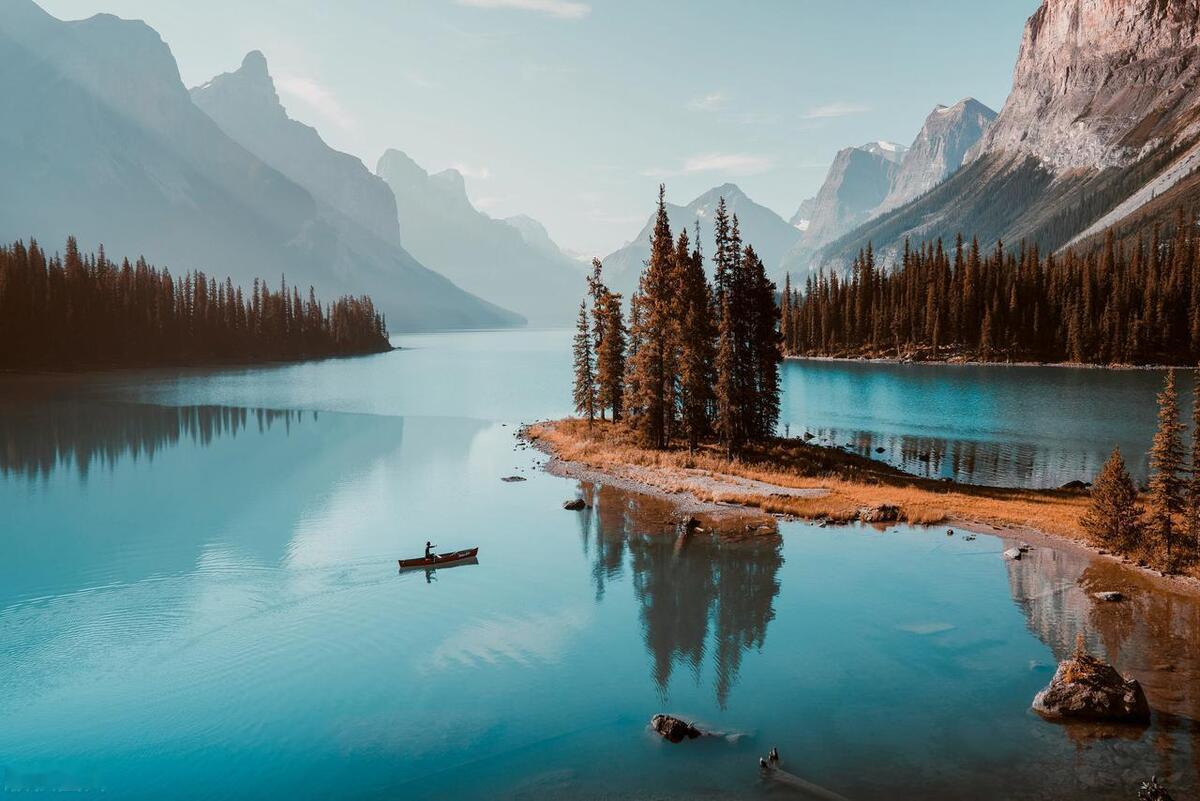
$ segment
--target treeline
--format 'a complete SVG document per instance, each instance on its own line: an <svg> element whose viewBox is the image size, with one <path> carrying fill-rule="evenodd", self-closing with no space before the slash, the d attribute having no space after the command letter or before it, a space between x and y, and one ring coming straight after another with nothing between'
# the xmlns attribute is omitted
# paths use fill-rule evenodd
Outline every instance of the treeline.
<svg viewBox="0 0 1200 801"><path fill-rule="evenodd" d="M1163 391L1158 397L1158 428L1149 452L1150 472L1147 493L1140 494L1129 475L1122 455L1116 448L1097 476L1088 510L1080 521L1083 528L1099 542L1115 551L1143 561L1171 573L1200 561L1200 371L1195 372L1192 444L1190 455L1184 448L1185 424L1181 421L1175 371L1169 370Z"/></svg>
<svg viewBox="0 0 1200 801"><path fill-rule="evenodd" d="M685 227L674 237L665 207L665 188L660 185L657 214L651 240L651 253L631 302L628 328L623 315L621 298L602 283L602 264L596 259L588 285L588 296L581 305L574 345L574 402L576 411L590 421L611 409L614 420L625 419L649 448L664 449L677 439L692 448L715 435L729 454L734 456L745 444L772 436L779 416L778 364L781 358L775 285L767 278L764 266L751 245L743 245L736 215L730 216L723 197L719 202L714 220L713 282L707 280L697 224L694 244Z"/></svg>
<svg viewBox="0 0 1200 801"><path fill-rule="evenodd" d="M792 356L878 356L1067 362L1097 364L1195 364L1200 358L1200 257L1190 215L1180 212L1172 233L1155 229L1149 239L1129 248L1116 244L1110 230L1103 249L1083 255L1071 250L1043 257L1036 246L1021 245L1015 252L998 243L992 253L982 254L977 240L965 245L961 235L948 252L940 240L912 250L907 244L896 270L880 270L870 245L855 259L850 276L822 275L808 277L802 292L786 283L782 301L784 348Z"/></svg>
<svg viewBox="0 0 1200 801"><path fill-rule="evenodd" d="M176 277L139 259L118 264L107 259L102 246L96 254L81 254L74 237L68 239L64 255L49 256L35 241L0 247L0 369L54 369L123 366L143 366L287 360L380 352L390 349L385 321L367 297L344 297L322 306L311 287L305 298L284 280L275 292L257 278L248 296L227 277L222 283L198 271Z"/></svg>

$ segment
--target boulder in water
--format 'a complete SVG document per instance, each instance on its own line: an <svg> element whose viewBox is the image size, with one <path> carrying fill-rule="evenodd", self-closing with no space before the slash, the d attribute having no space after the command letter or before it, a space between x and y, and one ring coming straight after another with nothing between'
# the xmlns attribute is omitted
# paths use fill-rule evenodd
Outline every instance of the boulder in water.
<svg viewBox="0 0 1200 801"><path fill-rule="evenodd" d="M1004 558L1015 561L1021 559L1022 555L1022 551L1017 548L1011 548L1003 552Z"/></svg>
<svg viewBox="0 0 1200 801"><path fill-rule="evenodd" d="M672 743L679 743L685 740L695 739L704 735L702 731L693 725L673 716L665 714L656 714L651 718L650 726L662 737Z"/></svg>
<svg viewBox="0 0 1200 801"><path fill-rule="evenodd" d="M583 499L575 498L577 499L565 501L563 505L564 510L573 511L580 511L586 508L586 504Z"/></svg>
<svg viewBox="0 0 1200 801"><path fill-rule="evenodd" d="M861 521L867 523L888 523L897 522L900 517L900 507L892 505L882 504L874 507L864 507L859 510L858 516Z"/></svg>
<svg viewBox="0 0 1200 801"><path fill-rule="evenodd" d="M1115 668L1077 646L1075 653L1060 664L1050 684L1036 695L1032 705L1034 710L1047 719L1058 721L1097 721L1139 724L1149 724L1150 710L1144 691L1135 679L1125 679Z"/></svg>

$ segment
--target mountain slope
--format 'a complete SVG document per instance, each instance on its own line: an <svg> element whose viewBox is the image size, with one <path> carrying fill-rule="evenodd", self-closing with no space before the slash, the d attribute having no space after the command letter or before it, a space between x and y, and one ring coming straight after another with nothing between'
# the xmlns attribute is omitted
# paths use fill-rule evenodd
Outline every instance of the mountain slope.
<svg viewBox="0 0 1200 801"><path fill-rule="evenodd" d="M318 201L357 223L384 241L399 245L399 230L396 219L395 202L390 189L355 157L329 148L315 129L289 118L279 99L264 56L260 51L251 51L237 71L220 75L203 85L190 90L191 99L234 140L307 190Z"/></svg>
<svg viewBox="0 0 1200 801"><path fill-rule="evenodd" d="M873 217L905 204L927 192L961 167L968 153L979 141L997 115L994 111L972 98L965 98L953 106L937 106L928 117L913 143L906 153L894 178L888 195L874 212Z"/></svg>
<svg viewBox="0 0 1200 801"><path fill-rule="evenodd" d="M743 242L753 245L773 279L782 284L782 273L777 269L783 257L800 238L802 232L771 210L754 202L734 184L728 183L709 190L685 206L667 203L667 213L676 236L682 226L686 226L693 241L695 236L694 225L698 221L700 225L702 250L707 260L714 253L712 218L721 197L725 199L729 214L737 214ZM636 238L604 259L604 270L609 286L628 296L636 289L641 272L650 252L650 240L655 222L652 214Z"/></svg>
<svg viewBox="0 0 1200 801"><path fill-rule="evenodd" d="M1194 183L1184 180L1200 162L1200 7L1196 0L1045 0L1026 23L1011 94L999 116L966 159L968 164L941 186L825 247L814 261L832 267L843 265L870 239L882 252L896 254L905 238L953 237L956 233L977 234L985 248L999 239L1036 241L1044 250L1057 248L1104 225L1137 215L1143 207L1159 215L1166 210L1154 200L1169 192L1184 202L1195 199Z"/></svg>
<svg viewBox="0 0 1200 801"><path fill-rule="evenodd" d="M29 112L8 115L0 129L0 168L15 191L0 193L0 239L36 237L53 250L74 233L85 248L104 242L110 256L141 255L176 272L198 268L247 283L257 275L276 281L285 272L291 284L316 286L323 295L370 292L395 330L501 324L512 316L465 293L409 258L382 259L348 243L320 212L313 195L230 139L190 98L168 47L149 26L104 15L77 22L58 21L29 0L0 2L0 91L12 106Z"/></svg>
<svg viewBox="0 0 1200 801"><path fill-rule="evenodd" d="M779 269L784 272L803 272L815 252L823 245L838 238L870 218L889 193L907 149L902 146L885 142L873 142L862 146L845 148L837 153L817 194L810 204L806 200L793 220L806 220L801 229L802 235L781 259Z"/></svg>
<svg viewBox="0 0 1200 801"><path fill-rule="evenodd" d="M586 288L580 269L560 251L530 245L524 232L506 221L494 219L477 210L469 200L462 175L453 169L430 175L403 152L389 149L379 160L376 171L396 196L401 240L414 255L465 288L526 316L532 324L557 325L571 322Z"/></svg>

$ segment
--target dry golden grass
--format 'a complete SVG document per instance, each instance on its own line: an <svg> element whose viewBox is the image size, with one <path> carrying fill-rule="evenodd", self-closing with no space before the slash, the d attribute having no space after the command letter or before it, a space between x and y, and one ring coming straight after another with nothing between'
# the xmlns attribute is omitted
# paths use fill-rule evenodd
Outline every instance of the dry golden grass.
<svg viewBox="0 0 1200 801"><path fill-rule="evenodd" d="M640 447L633 433L622 424L595 422L590 428L585 421L570 419L530 425L524 433L557 457L598 469L651 468L653 486L669 491L684 489L704 500L737 503L767 511L810 519L853 520L861 507L886 504L899 507L903 521L932 525L953 519L1002 526L1026 527L1085 543L1087 538L1078 521L1088 501L1087 495L1070 491L990 488L917 478L858 455L792 440L777 439L749 450L732 461L715 445L705 444L691 454L684 447L660 451ZM724 476L751 479L784 488L823 489L828 493L819 497L799 497L754 491L713 493L704 498L695 490L697 470L719 479Z"/></svg>

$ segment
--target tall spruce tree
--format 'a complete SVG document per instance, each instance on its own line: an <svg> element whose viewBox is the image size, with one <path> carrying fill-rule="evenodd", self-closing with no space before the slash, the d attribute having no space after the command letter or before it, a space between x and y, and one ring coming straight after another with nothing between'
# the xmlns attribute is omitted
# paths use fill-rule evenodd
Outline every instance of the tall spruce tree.
<svg viewBox="0 0 1200 801"><path fill-rule="evenodd" d="M681 307L679 342L680 346L679 369L680 422L690 450L694 450L698 442L710 432L715 378L715 330L713 324L712 291L705 274L700 246L699 224L697 220L694 249L684 259L677 250L677 257L683 261L677 267L677 274L680 284L678 296Z"/></svg>
<svg viewBox="0 0 1200 801"><path fill-rule="evenodd" d="M605 290L602 296L598 313L604 316L604 336L598 347L597 358L597 370L598 403L602 411L606 407L611 409L613 421L621 420L623 412L626 341L627 334L622 309L622 295Z"/></svg>
<svg viewBox="0 0 1200 801"><path fill-rule="evenodd" d="M1168 372L1163 391L1159 395L1158 429L1150 451L1150 474L1148 505L1150 532L1156 548L1161 554L1162 563L1168 569L1174 569L1180 556L1180 530L1176 519L1184 510L1184 480L1182 476L1185 455L1182 437L1184 427L1180 421L1175 373L1174 368Z"/></svg>
<svg viewBox="0 0 1200 801"><path fill-rule="evenodd" d="M651 253L639 283L639 305L636 326L631 329L631 337L638 342L629 362L638 396L634 405L638 413L630 420L647 446L661 450L667 446L668 423L667 416L672 410L667 406L669 383L673 378L669 370L674 314L672 285L674 245L665 204L665 186L660 184L657 213L651 239Z"/></svg>
<svg viewBox="0 0 1200 801"><path fill-rule="evenodd" d="M750 401L752 411L750 415L751 435L754 439L765 439L774 435L780 412L779 381L778 367L781 359L780 311L776 303L776 286L768 277L762 260L748 246L747 253L750 257L747 266L749 273L747 280L753 294L749 303L752 322L752 328L750 332L754 371Z"/></svg>
<svg viewBox="0 0 1200 801"><path fill-rule="evenodd" d="M1119 448L1115 448L1097 476L1091 492L1091 499L1087 510L1080 521L1083 528L1100 543L1121 553L1132 553L1138 550L1141 544L1141 519L1142 511L1138 503L1138 494Z"/></svg>
<svg viewBox="0 0 1200 801"><path fill-rule="evenodd" d="M597 372L599 372L599 360L605 336L605 327L607 320L607 314L603 307L608 290L602 279L602 263L597 257L592 260L592 273L587 277L588 289L588 295L592 301L591 312L593 343L593 350L597 364ZM603 422L605 416L605 405L604 401L598 401L599 415ZM600 390L598 386L598 395Z"/></svg>
<svg viewBox="0 0 1200 801"><path fill-rule="evenodd" d="M589 327L587 307L586 301L581 301L577 323L577 329L574 339L574 379L573 400L577 414L586 416L590 427L595 418L597 402L596 381L593 358L592 337Z"/></svg>

